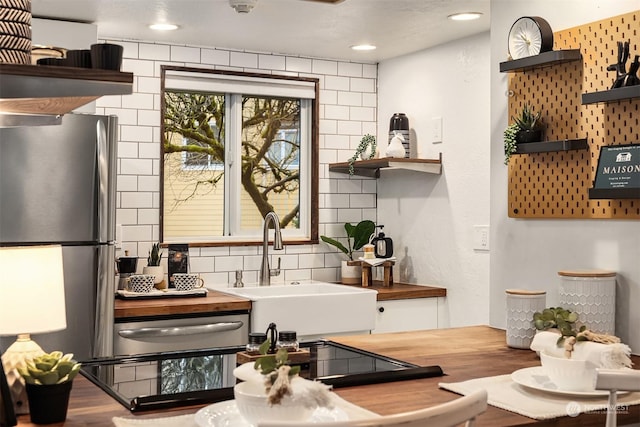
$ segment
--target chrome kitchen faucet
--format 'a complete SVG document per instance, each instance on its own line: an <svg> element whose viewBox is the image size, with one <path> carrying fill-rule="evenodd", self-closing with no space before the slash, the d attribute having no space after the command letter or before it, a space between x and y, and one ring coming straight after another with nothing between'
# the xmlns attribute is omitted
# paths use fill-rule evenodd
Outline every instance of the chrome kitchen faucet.
<svg viewBox="0 0 640 427"><path fill-rule="evenodd" d="M262 261L259 282L259 286L270 286L270 280L271 276L278 276L280 273L280 258L278 258L278 269L270 269L268 257L269 221L273 222L274 226L274 235L273 250L282 250L283 248L282 237L280 229L279 219L276 213L272 211L265 216L263 226L263 248Z"/></svg>

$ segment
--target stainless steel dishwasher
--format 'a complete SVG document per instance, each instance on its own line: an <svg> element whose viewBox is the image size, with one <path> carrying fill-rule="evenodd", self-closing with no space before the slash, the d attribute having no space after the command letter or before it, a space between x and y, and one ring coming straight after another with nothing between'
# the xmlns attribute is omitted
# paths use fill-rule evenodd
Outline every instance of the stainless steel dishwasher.
<svg viewBox="0 0 640 427"><path fill-rule="evenodd" d="M114 355L127 355L152 353L183 350L189 350L242 345L246 343L249 330L249 312L227 313L217 315L211 313L201 316L157 317L116 319L114 326Z"/></svg>

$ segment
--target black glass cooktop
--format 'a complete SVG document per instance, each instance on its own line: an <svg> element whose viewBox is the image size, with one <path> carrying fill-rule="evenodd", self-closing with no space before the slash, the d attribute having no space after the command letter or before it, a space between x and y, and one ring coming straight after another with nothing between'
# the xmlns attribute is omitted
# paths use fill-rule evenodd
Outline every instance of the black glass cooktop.
<svg viewBox="0 0 640 427"><path fill-rule="evenodd" d="M244 350L244 346L212 349L94 360L82 363L82 374L132 411L138 411L196 404L211 403L233 399L233 385L237 382L232 372L236 365L236 353ZM302 365L301 376L320 381L336 388L444 375L440 366L422 367L326 340L301 343L301 348L309 348L311 361Z"/></svg>

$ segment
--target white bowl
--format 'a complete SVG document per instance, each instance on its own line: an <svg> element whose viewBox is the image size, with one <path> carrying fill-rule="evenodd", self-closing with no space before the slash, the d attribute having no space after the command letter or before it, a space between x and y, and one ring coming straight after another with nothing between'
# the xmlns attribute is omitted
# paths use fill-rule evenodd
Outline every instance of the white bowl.
<svg viewBox="0 0 640 427"><path fill-rule="evenodd" d="M280 404L271 405L267 402L267 398L264 385L260 382L249 381L239 383L234 386L234 393L236 404L241 415L252 424L256 424L261 421L305 421L309 419L314 409L305 406L300 402L293 399L289 396L285 396L282 400Z"/></svg>
<svg viewBox="0 0 640 427"><path fill-rule="evenodd" d="M586 360L577 360L554 356L547 354L544 350L540 354L543 370L552 382L557 386L559 390L568 391L577 391L586 392L595 390L596 369L596 365Z"/></svg>

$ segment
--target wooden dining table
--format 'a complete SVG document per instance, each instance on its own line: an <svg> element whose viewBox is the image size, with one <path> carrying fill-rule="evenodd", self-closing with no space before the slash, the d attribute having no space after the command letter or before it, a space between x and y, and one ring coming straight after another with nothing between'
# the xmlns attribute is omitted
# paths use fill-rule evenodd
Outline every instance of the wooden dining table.
<svg viewBox="0 0 640 427"><path fill-rule="evenodd" d="M531 350L510 348L506 346L505 331L487 326L471 326L467 327L382 334L330 337L333 341L422 366L440 365L446 376L342 388L334 390L340 397L356 405L382 415L398 413L428 407L456 399L459 395L439 388L439 382L453 383L478 378L509 374L519 369L541 365L537 354ZM78 376L74 383L66 422L50 425L71 427L90 426L113 426L111 417L157 418L196 412L203 405L133 414L84 377ZM605 425L605 411L596 411L575 416L566 416L545 420L536 420L489 405L486 412L478 417L477 426L481 427L512 426L601 427ZM618 425L640 423L640 404L627 407L618 414ZM18 426L32 426L28 415L20 415ZM632 356L635 368L640 367L640 357Z"/></svg>

